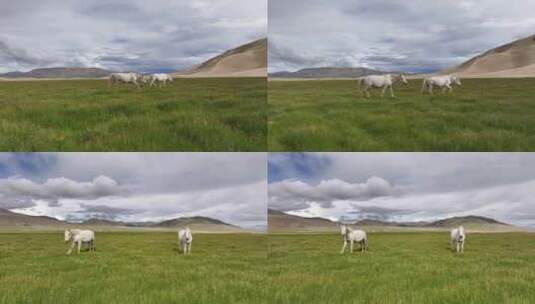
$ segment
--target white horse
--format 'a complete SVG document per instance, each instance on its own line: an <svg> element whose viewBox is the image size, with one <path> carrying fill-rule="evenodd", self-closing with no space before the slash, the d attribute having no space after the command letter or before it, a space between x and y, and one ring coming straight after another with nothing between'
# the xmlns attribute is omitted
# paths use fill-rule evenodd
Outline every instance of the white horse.
<svg viewBox="0 0 535 304"><path fill-rule="evenodd" d="M431 94L433 94L433 86L441 87L444 94L447 88L451 94L452 90L452 86L453 84L461 86L461 81L458 77L450 75L446 75L442 76L433 76L424 78L421 91L423 94L426 90Z"/></svg>
<svg viewBox="0 0 535 304"><path fill-rule="evenodd" d="M368 244L367 235L365 231L361 230L354 230L350 228L345 225L341 225L341 234L343 238L344 243L341 252L342 255L344 253L348 242L350 242L350 252L353 253L353 243L356 242L360 244L361 249L362 253L368 250Z"/></svg>
<svg viewBox="0 0 535 304"><path fill-rule="evenodd" d="M395 97L393 91L393 84L398 82L402 82L403 84L408 85L408 82L404 75L400 74L396 75L387 74L383 75L370 75L358 78L357 78L359 85L359 89L363 91L366 95L366 97L370 98L369 88L382 88L381 98L383 97L387 89L389 89L391 97Z"/></svg>
<svg viewBox="0 0 535 304"><path fill-rule="evenodd" d="M140 75L138 79L139 79L139 83L142 85L150 85L150 83L152 79L151 75Z"/></svg>
<svg viewBox="0 0 535 304"><path fill-rule="evenodd" d="M451 230L450 235L450 242L452 250L456 250L457 254L459 252L464 252L464 244L466 239L466 235L463 226L458 226L460 227Z"/></svg>
<svg viewBox="0 0 535 304"><path fill-rule="evenodd" d="M178 237L181 249L183 254L191 254L191 246L193 238L189 227L184 228L186 229L179 230L178 235Z"/></svg>
<svg viewBox="0 0 535 304"><path fill-rule="evenodd" d="M150 82L150 86L152 86L156 84L154 83L158 83L158 86L161 87L166 85L168 81L169 82L172 82L173 80L173 79L170 75L162 73L158 73L160 74L154 74L150 75L151 79Z"/></svg>
<svg viewBox="0 0 535 304"><path fill-rule="evenodd" d="M109 75L108 87L109 86L110 88L113 84L122 83L131 83L135 85L135 86L139 88L140 86L138 82L138 80L140 77L140 75L135 73L129 72L131 73L113 73Z"/></svg>
<svg viewBox="0 0 535 304"><path fill-rule="evenodd" d="M95 241L95 235L93 231L89 230L69 229L64 231L65 242L72 241L71 245L66 254L70 255L75 245L77 245L77 251L79 255L82 243L87 244L90 252L94 252L95 250L94 239Z"/></svg>

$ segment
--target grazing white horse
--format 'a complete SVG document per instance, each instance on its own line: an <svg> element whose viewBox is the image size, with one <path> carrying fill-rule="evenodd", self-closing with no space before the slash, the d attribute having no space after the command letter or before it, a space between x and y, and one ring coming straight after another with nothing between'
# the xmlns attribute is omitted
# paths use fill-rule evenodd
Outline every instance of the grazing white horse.
<svg viewBox="0 0 535 304"><path fill-rule="evenodd" d="M369 88L382 88L381 98L383 97L387 89L389 89L391 97L395 97L393 91L393 84L398 83L396 82L401 82L407 86L408 82L404 75L400 74L396 75L386 74L384 75L370 75L358 78L357 79L359 84L359 88L365 93L368 98L370 97Z"/></svg>
<svg viewBox="0 0 535 304"><path fill-rule="evenodd" d="M113 84L122 83L131 83L135 85L135 86L139 88L140 86L138 82L138 80L140 77L140 75L135 73L129 72L131 73L114 73L110 74L108 84L110 88Z"/></svg>
<svg viewBox="0 0 535 304"><path fill-rule="evenodd" d="M94 239L95 241L95 235L93 231L89 230L69 229L64 231L65 242L71 241L72 242L67 254L70 255L75 245L77 245L77 251L79 255L82 243L87 244L90 252L94 252L95 250Z"/></svg>
<svg viewBox="0 0 535 304"><path fill-rule="evenodd" d="M466 235L463 226L458 226L460 227L451 230L450 237L450 242L452 250L456 250L457 254L459 252L464 252L464 244L466 239Z"/></svg>
<svg viewBox="0 0 535 304"><path fill-rule="evenodd" d="M190 254L191 252L191 246L193 238L189 227L184 228L186 229L179 230L178 235L178 237L181 249L183 254Z"/></svg>
<svg viewBox="0 0 535 304"><path fill-rule="evenodd" d="M350 243L350 251L352 254L353 250L353 243L356 242L360 244L361 250L363 252L368 250L368 244L367 235L365 231L361 230L353 230L345 225L340 226L341 230L341 234L343 238L344 243L341 252L342 255L344 253L348 242Z"/></svg>
<svg viewBox="0 0 535 304"><path fill-rule="evenodd" d="M162 73L158 73L160 74L154 74L150 75L151 79L150 82L150 86L152 86L156 84L154 83L158 83L158 86L161 87L166 85L168 81L169 82L172 82L173 80L173 79L170 75Z"/></svg>
<svg viewBox="0 0 535 304"><path fill-rule="evenodd" d="M447 88L451 94L452 90L452 86L453 84L461 86L461 81L458 77L450 75L446 75L442 76L433 76L424 78L421 91L423 94L426 90L431 94L433 94L433 86L441 87L444 94Z"/></svg>

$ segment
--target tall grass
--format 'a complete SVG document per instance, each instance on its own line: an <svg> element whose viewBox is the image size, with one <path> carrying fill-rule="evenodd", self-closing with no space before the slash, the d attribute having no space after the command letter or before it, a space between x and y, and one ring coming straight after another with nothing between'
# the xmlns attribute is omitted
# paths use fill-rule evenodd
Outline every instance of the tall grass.
<svg viewBox="0 0 535 304"><path fill-rule="evenodd" d="M494 234L468 234L464 254L454 254L448 247L449 233L435 233L420 232L416 233L369 233L369 249L367 253L340 254L342 242L340 236L335 234L297 235L269 235L269 270L267 292L271 303L451 303L532 303L535 298L535 255L535 234L514 233Z"/></svg>
<svg viewBox="0 0 535 304"><path fill-rule="evenodd" d="M421 80L412 80L409 87L395 87L396 99L378 97L381 92L374 90L370 99L366 99L358 90L356 81L346 80L311 81L271 81L268 85L269 106L268 143L269 151L535 151L535 78L529 79L465 79L461 88L454 88L452 95L442 95L438 90L434 96L420 94Z"/></svg>
<svg viewBox="0 0 535 304"><path fill-rule="evenodd" d="M65 255L68 245L63 243L63 233L0 233L0 303L165 303L262 303L266 297L262 289L266 275L261 267L266 259L266 235L232 234L195 234L191 256L178 255L178 246L176 233L147 232L149 233L109 232L96 234L96 252Z"/></svg>
<svg viewBox="0 0 535 304"><path fill-rule="evenodd" d="M266 115L266 81L262 78L230 79L177 79L165 88L146 88L138 89L125 85L109 88L104 80L72 80L0 82L0 150L5 151L213 151L265 151L267 138Z"/></svg>

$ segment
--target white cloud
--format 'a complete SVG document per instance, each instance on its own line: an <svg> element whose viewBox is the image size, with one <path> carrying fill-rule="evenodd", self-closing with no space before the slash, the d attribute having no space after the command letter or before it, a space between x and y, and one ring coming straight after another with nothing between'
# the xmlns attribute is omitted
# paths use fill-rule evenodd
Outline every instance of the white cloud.
<svg viewBox="0 0 535 304"><path fill-rule="evenodd" d="M283 210L303 209L311 205L311 202L318 203L327 208L331 207L333 201L340 200L365 200L376 197L393 195L396 191L389 182L379 177L373 176L362 183L350 183L337 179L323 180L316 185L312 185L298 180L286 180L269 184L269 201L270 207Z"/></svg>
<svg viewBox="0 0 535 304"><path fill-rule="evenodd" d="M52 178L48 179L43 183L37 183L24 178L9 178L0 180L0 192L3 196L12 197L36 197L44 199L50 199L54 200L66 198L92 199L102 197L122 194L125 191L118 185L116 181L106 176L99 176L88 182L79 182L66 178Z"/></svg>
<svg viewBox="0 0 535 304"><path fill-rule="evenodd" d="M207 216L222 220L235 225L254 228L263 228L266 224L265 212L267 203L266 160L266 153L45 153L15 154L0 154L0 208L7 208L21 213L52 216L57 218L78 221L93 217L125 221L157 221L184 216Z"/></svg>
<svg viewBox="0 0 535 304"><path fill-rule="evenodd" d="M269 8L270 71L285 70L294 70L306 67L329 66L361 66L387 70L421 71L439 69L458 64L483 51L534 33L535 20L531 12L535 10L535 2L528 0L515 1L514 6L507 2L490 0L474 1L377 0L373 1L351 0L322 1L318 0L271 0Z"/></svg>
<svg viewBox="0 0 535 304"><path fill-rule="evenodd" d="M181 69L201 62L216 54L267 35L267 0L217 0L178 1L158 0L149 1L133 0L112 0L76 1L44 0L40 1L20 0L18 1L1 1L0 22L0 72L55 66L97 66L110 69L146 71L168 69ZM40 26L28 26L28 19L32 24Z"/></svg>
<svg viewBox="0 0 535 304"><path fill-rule="evenodd" d="M366 218L390 221L410 222L415 221L428 221L455 216L478 215L517 225L535 227L535 205L532 200L535 195L535 154L531 153L308 153L297 159L293 158L286 154L270 154L270 167L274 171L269 188L269 207L302 216L318 216L331 219L347 218L356 220ZM308 171L307 164L315 169ZM369 179L370 175L378 178Z"/></svg>

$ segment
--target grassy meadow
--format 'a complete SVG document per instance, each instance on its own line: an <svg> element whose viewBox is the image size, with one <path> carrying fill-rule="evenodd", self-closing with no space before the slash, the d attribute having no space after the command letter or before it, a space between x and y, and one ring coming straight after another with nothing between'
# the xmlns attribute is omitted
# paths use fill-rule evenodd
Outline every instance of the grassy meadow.
<svg viewBox="0 0 535 304"><path fill-rule="evenodd" d="M489 151L535 151L535 78L529 79L464 79L462 87L455 87L453 93L444 95L437 89L434 96L420 94L422 80L411 80L408 88L398 85L394 88L397 98L380 97L380 89L371 90L372 97L368 99L358 90L357 82L353 80L295 81L268 81L268 130L268 146L270 151Z"/></svg>
<svg viewBox="0 0 535 304"><path fill-rule="evenodd" d="M239 234L195 234L192 246L192 254L188 256L179 255L176 232L102 232L96 234L96 253L83 252L66 256L68 245L63 242L63 233L51 233L0 233L0 303L186 303L262 303L266 297L262 288L265 282L265 273L261 268L265 264L267 240L265 235Z"/></svg>
<svg viewBox="0 0 535 304"><path fill-rule="evenodd" d="M105 80L0 81L0 151L213 151L265 151L267 138L266 115L266 82L264 78L179 79L164 88L148 88L136 89L128 84L109 88Z"/></svg>
<svg viewBox="0 0 535 304"><path fill-rule="evenodd" d="M271 303L428 303L534 303L535 296L535 234L511 233L468 234L464 254L456 254L449 250L449 236L447 232L442 233L430 232L396 233L369 233L369 251L365 253L355 252L351 254L340 255L342 240L338 234L279 234L269 235L269 266L267 290Z"/></svg>

